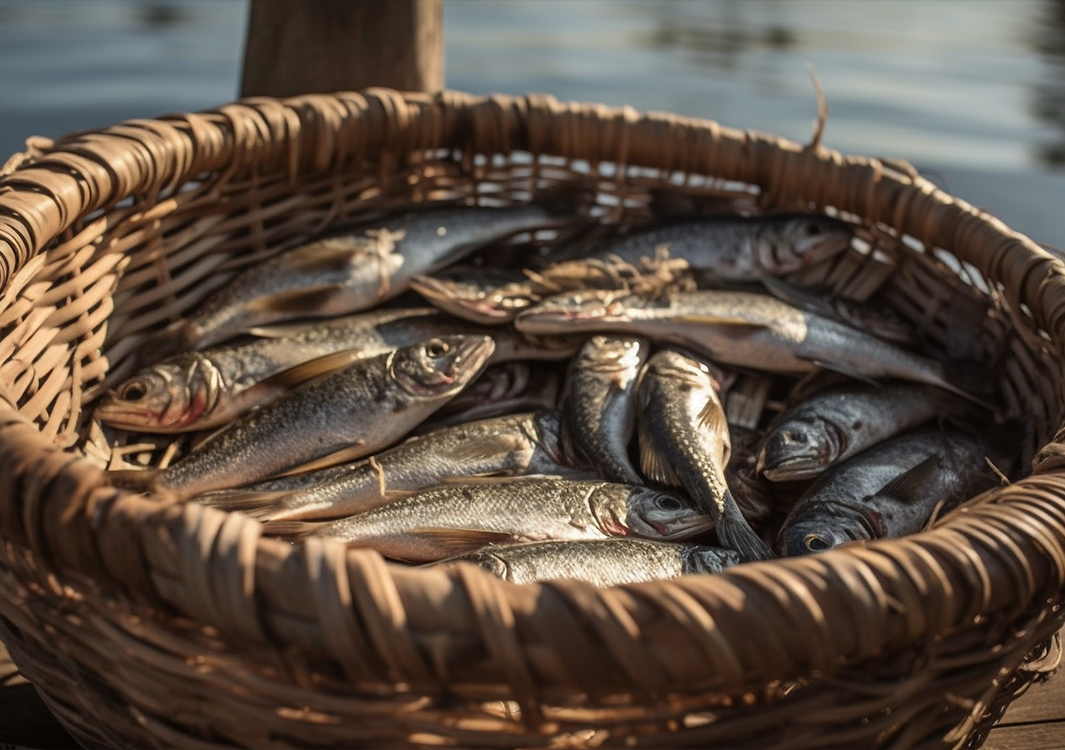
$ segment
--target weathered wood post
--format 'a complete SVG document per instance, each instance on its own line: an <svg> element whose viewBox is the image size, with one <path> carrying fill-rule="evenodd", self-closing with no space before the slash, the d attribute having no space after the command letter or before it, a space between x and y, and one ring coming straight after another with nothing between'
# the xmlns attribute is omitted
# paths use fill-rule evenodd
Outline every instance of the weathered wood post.
<svg viewBox="0 0 1065 750"><path fill-rule="evenodd" d="M442 0L251 0L240 95L284 96L358 89L370 86L385 86L402 90L438 91L443 88L443 51Z"/></svg>

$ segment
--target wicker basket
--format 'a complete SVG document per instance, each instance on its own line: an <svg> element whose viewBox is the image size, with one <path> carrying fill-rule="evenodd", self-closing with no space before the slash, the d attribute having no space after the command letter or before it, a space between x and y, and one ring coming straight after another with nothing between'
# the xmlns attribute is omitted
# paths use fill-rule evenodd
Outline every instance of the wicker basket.
<svg viewBox="0 0 1065 750"><path fill-rule="evenodd" d="M1051 659L1048 642L1060 625L1065 561L1065 406L1061 375L1065 349L1065 265L988 215L937 190L908 168L696 120L531 97L424 96L374 91L245 101L206 112L135 121L38 145L8 163L0 196L0 639L77 740L93 747L350 747L354 746L855 748L977 746L1001 711ZM166 461L174 449L105 433L85 404L124 371L146 336L194 305L233 273L338 221L417 202L464 197L487 203L519 202L560 181L593 187L604 223L645 220L650 187L736 210L826 210L858 223L877 252L843 258L821 271L832 292L861 298L873 292L945 349L960 338L992 371L1006 409L1030 418L1023 454L1031 475L966 504L923 534L805 558L746 565L725 574L601 590L572 581L516 587L471 568L448 572L403 568L368 552L313 541L300 548L262 537L258 522L198 505L166 505L109 487L104 469L139 455Z"/></svg>

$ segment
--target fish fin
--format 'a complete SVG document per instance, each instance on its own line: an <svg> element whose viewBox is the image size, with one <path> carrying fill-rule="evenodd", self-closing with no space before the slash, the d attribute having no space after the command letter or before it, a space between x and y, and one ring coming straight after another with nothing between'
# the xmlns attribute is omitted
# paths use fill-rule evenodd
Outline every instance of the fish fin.
<svg viewBox="0 0 1065 750"><path fill-rule="evenodd" d="M318 528L325 526L327 524L305 521L286 521L264 521L263 526L264 533L274 536L288 537L290 541L301 541L315 534Z"/></svg>
<svg viewBox="0 0 1065 750"><path fill-rule="evenodd" d="M770 560L777 556L753 529L743 515L730 491L726 490L723 499L723 510L721 516L716 525L716 531L719 541L725 546L736 551L744 562Z"/></svg>
<svg viewBox="0 0 1065 750"><path fill-rule="evenodd" d="M698 314L693 313L679 315L671 318L677 322L705 325L717 325L734 326L737 330L752 329L762 329L768 326L763 323L759 323L740 318L717 315L713 315L708 313Z"/></svg>
<svg viewBox="0 0 1065 750"><path fill-rule="evenodd" d="M300 464L276 475L275 478L285 477L331 467L365 457L365 449L366 441L358 440L350 446L306 463Z"/></svg>
<svg viewBox="0 0 1065 750"><path fill-rule="evenodd" d="M423 527L412 530L408 533L428 539L442 551L448 557L470 553L487 546L513 543L523 541L524 537L515 534L477 529Z"/></svg>
<svg viewBox="0 0 1065 750"><path fill-rule="evenodd" d="M325 355L287 369L263 379L246 390L244 394L253 394L260 390L271 391L278 389L288 389L315 378L338 370L364 358L361 354L361 350L351 349Z"/></svg>
<svg viewBox="0 0 1065 750"><path fill-rule="evenodd" d="M836 320L840 317L833 306L810 290L795 286L775 277L764 277L759 280L766 290L778 299L788 304L816 314Z"/></svg>
<svg viewBox="0 0 1065 750"><path fill-rule="evenodd" d="M649 480L668 486L681 486L681 482L670 464L656 448L649 437L644 437L644 432L639 432L640 465L641 471Z"/></svg>
<svg viewBox="0 0 1065 750"><path fill-rule="evenodd" d="M197 501L204 505L232 512L240 512L253 518L260 519L268 518L277 508L280 500L292 493L285 491L261 491L234 489L232 490L223 490L197 497Z"/></svg>
<svg viewBox="0 0 1065 750"><path fill-rule="evenodd" d="M560 475L536 474L524 474L519 477L507 476L499 474L480 474L476 475L472 475L441 477L435 481L439 484L491 484L500 482L501 480L522 479L542 479L546 480L553 479L555 480L567 478Z"/></svg>
<svg viewBox="0 0 1065 750"><path fill-rule="evenodd" d="M710 398L697 416L696 421L698 428L705 429L715 434L720 433L729 434L726 415L722 406L716 399Z"/></svg>
<svg viewBox="0 0 1065 750"><path fill-rule="evenodd" d="M913 502L920 499L920 490L927 482L930 477L939 469L940 459L938 455L932 455L893 479L874 494L888 496L906 503Z"/></svg>
<svg viewBox="0 0 1065 750"><path fill-rule="evenodd" d="M839 363L822 360L809 360L815 365L824 369L838 373L870 385L876 386L880 385L879 381L851 366Z"/></svg>
<svg viewBox="0 0 1065 750"><path fill-rule="evenodd" d="M283 292L277 294L264 296L248 303L246 309L250 312L261 312L282 313L290 315L315 315L328 305L332 298L343 295L346 291L342 284L330 284Z"/></svg>
<svg viewBox="0 0 1065 750"><path fill-rule="evenodd" d="M377 240L350 234L324 238L293 249L284 255L281 262L287 270L304 274L319 274L342 271L353 265L353 261L358 257L372 251Z"/></svg>

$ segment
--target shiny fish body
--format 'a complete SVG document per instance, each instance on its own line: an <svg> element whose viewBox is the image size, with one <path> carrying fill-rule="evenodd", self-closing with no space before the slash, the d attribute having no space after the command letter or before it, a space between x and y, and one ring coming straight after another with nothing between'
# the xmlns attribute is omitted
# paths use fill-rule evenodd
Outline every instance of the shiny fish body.
<svg viewBox="0 0 1065 750"><path fill-rule="evenodd" d="M440 407L483 369L494 348L490 337L444 337L361 361L320 379L302 385L281 398L235 421L158 475L154 489L181 497L255 482L307 462L345 450L350 458L368 455L396 441Z"/></svg>
<svg viewBox="0 0 1065 750"><path fill-rule="evenodd" d="M401 498L449 479L483 476L511 476L531 474L572 475L586 476L587 472L568 466L561 457L558 437L559 417L553 412L510 415L453 426L410 439L369 459L349 465L342 471L326 470L326 478L321 483L287 494L266 493L258 504L249 505L256 498L254 492L242 502L242 492L230 493L235 502L229 504L266 520L322 519L353 515ZM211 504L226 507L224 498Z"/></svg>
<svg viewBox="0 0 1065 750"><path fill-rule="evenodd" d="M511 329L479 327L429 308L372 311L318 323L256 328L251 331L258 337L250 342L179 354L142 370L106 394L94 413L102 422L116 427L147 432L172 433L211 429L222 426L251 409L274 400L299 383L298 378L308 379L358 359L365 359L438 336L455 335L489 335L496 341L490 364L523 360L561 360L571 355L581 340L558 337L533 341ZM318 373L310 365L308 376L297 376L299 366L343 351L350 357Z"/></svg>
<svg viewBox="0 0 1065 750"><path fill-rule="evenodd" d="M850 246L853 234L851 227L843 222L824 215L767 216L690 219L635 231L593 253L590 257L615 257L635 265L645 258L653 258L657 247L667 247L670 257L686 260L694 270L725 280L752 280L794 272L836 255Z"/></svg>
<svg viewBox="0 0 1065 750"><path fill-rule="evenodd" d="M778 534L778 545L784 555L799 555L822 551L850 542L901 536L921 531L938 505L955 503L994 485L997 479L984 460L992 452L991 439L954 429L942 430L932 427L898 436L858 454L821 475L803 495L789 513ZM883 491L901 478L906 488L903 494ZM906 481L908 471L912 481Z"/></svg>
<svg viewBox="0 0 1065 750"><path fill-rule="evenodd" d="M182 349L207 347L251 328L299 317L326 317L362 311L405 291L413 275L435 271L480 247L521 232L559 224L560 218L540 204L529 204L512 207L456 207L427 209L385 218L340 234L307 243L242 272L206 300L191 315L158 340Z"/></svg>
<svg viewBox="0 0 1065 750"><path fill-rule="evenodd" d="M684 575L717 573L740 562L738 555L734 551L704 545L678 544L627 538L620 539L536 542L488 547L468 555L443 561L438 565L448 565L460 562L474 563L502 579L521 584L560 579L582 580L602 587L674 578Z"/></svg>
<svg viewBox="0 0 1065 750"><path fill-rule="evenodd" d="M266 526L276 532L295 530L301 534L339 539L351 545L369 547L391 558L415 562L428 562L468 552L489 543L528 541L592 539L632 535L661 539L688 538L708 529L711 521L683 498L645 487L626 486L599 481L569 480L557 477L531 477L525 478L484 480L473 483L450 483L416 493L397 501L345 519L323 523L282 522Z"/></svg>
<svg viewBox="0 0 1065 750"><path fill-rule="evenodd" d="M652 340L679 344L711 358L714 362L787 374L802 374L821 367L867 378L897 378L932 384L969 398L973 397L948 381L942 364L900 348L838 322L796 308L770 296L748 292L704 290L651 298L605 292L581 292L556 296L519 315L514 324L519 330L534 334L593 332L612 332L646 336Z"/></svg>
<svg viewBox="0 0 1065 750"><path fill-rule="evenodd" d="M702 509L716 520L718 538L724 546L734 549L746 560L768 559L773 555L746 521L728 487L724 472L731 453L730 437L723 406L717 393L720 374L716 380L707 365L675 351L663 350L653 355L648 362L640 382L638 409L641 468L648 477L663 484L683 486Z"/></svg>
<svg viewBox="0 0 1065 750"><path fill-rule="evenodd" d="M959 412L962 403L939 388L906 382L894 382L876 386L861 384L845 384L818 392L783 412L768 428L758 454L758 470L772 481L792 481L813 478L835 463L845 460L893 436L914 428L938 416Z"/></svg>
<svg viewBox="0 0 1065 750"><path fill-rule="evenodd" d="M638 484L643 481L629 460L628 449L635 427L635 396L638 377L649 354L649 344L645 339L596 335L589 338L572 361L566 380L566 390L561 407L564 429L572 444L567 446L567 453L581 452L602 477L614 482Z"/></svg>

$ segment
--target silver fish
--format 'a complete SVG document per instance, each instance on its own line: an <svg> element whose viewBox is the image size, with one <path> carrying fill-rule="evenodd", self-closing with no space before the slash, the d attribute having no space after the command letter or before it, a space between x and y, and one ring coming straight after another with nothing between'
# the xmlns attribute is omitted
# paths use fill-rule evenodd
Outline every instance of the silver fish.
<svg viewBox="0 0 1065 750"><path fill-rule="evenodd" d="M159 493L185 498L204 492L251 483L319 458L343 455L348 460L373 453L398 440L458 392L483 369L494 348L491 338L455 336L438 338L355 363L322 378L297 387L283 397L240 418L193 449L188 455L162 471L132 472L135 476L111 474L113 480L147 483Z"/></svg>
<svg viewBox="0 0 1065 750"><path fill-rule="evenodd" d="M650 351L649 342L640 338L593 336L588 339L571 362L561 408L568 454L582 453L602 477L614 482L640 484L642 479L629 460L628 449L635 427L635 397L637 380Z"/></svg>
<svg viewBox="0 0 1065 750"><path fill-rule="evenodd" d="M1000 455L992 435L978 436L955 429L926 428L893 438L851 458L819 477L790 511L778 533L778 546L784 555L803 555L827 550L849 542L901 536L921 531L938 506L950 506L994 485L998 480L984 459Z"/></svg>
<svg viewBox="0 0 1065 750"><path fill-rule="evenodd" d="M242 512L266 520L294 520L334 518L353 515L396 500L450 479L484 476L514 476L536 474L587 476L588 472L568 465L561 456L558 435L560 418L556 412L518 414L466 423L412 438L371 458L349 465L341 471L326 468L324 481L290 492L262 492L234 490L200 498L201 502ZM306 485L308 477L299 474L298 484Z"/></svg>
<svg viewBox="0 0 1065 750"><path fill-rule="evenodd" d="M489 364L526 360L562 360L573 354L582 339L569 337L526 337L512 329L479 327L429 308L377 310L315 323L253 328L250 332L258 337L249 342L180 354L145 368L105 394L95 411L95 416L110 426L145 432L172 433L218 428L253 408L272 401L299 384L352 363L437 336L454 335L492 336L496 345Z"/></svg>
<svg viewBox="0 0 1065 750"><path fill-rule="evenodd" d="M570 293L550 298L515 318L515 327L530 334L593 332L612 332L646 336L655 341L677 343L722 364L788 374L803 374L822 366L861 379L898 378L936 385L987 407L983 402L951 382L942 363L915 354L833 320L795 308L771 296L748 292L704 290L651 297L600 291Z"/></svg>
<svg viewBox="0 0 1065 750"><path fill-rule="evenodd" d="M328 317L362 311L405 291L413 275L429 273L457 260L476 249L521 232L568 223L573 219L537 203L510 207L461 207L431 208L394 216L299 246L240 273L184 319L157 336L152 345L168 354L173 350L200 349L223 341L250 328L300 317Z"/></svg>
<svg viewBox="0 0 1065 750"><path fill-rule="evenodd" d="M615 257L634 265L644 258L651 258L659 247L666 247L671 257L686 260L694 270L725 280L756 280L766 276L777 276L796 271L832 257L850 246L854 233L850 225L827 215L796 215L699 218L673 222L635 231L593 253L592 258Z"/></svg>
<svg viewBox="0 0 1065 750"><path fill-rule="evenodd" d="M474 563L504 580L524 584L556 579L583 580L602 587L674 578L684 575L717 573L740 562L736 551L703 545L681 544L626 538L621 539L534 542L492 546L471 554L442 561L436 566L448 566L463 562Z"/></svg>
<svg viewBox="0 0 1065 750"><path fill-rule="evenodd" d="M723 407L718 395L719 386L707 365L675 351L663 350L651 356L643 373L638 392L639 443L642 471L652 480L666 485L683 486L703 509L716 521L717 536L723 545L737 551L744 560L762 560L772 558L772 553L744 518L728 486L724 473L731 451L729 432Z"/></svg>
<svg viewBox="0 0 1065 750"><path fill-rule="evenodd" d="M429 562L469 552L488 544L527 541L593 539L630 535L663 540L690 538L710 528L712 520L685 498L646 487L615 484L601 481L579 481L550 476L509 479L487 479L470 483L450 483L418 493L349 518L322 523L292 521L268 522L267 532L284 535L332 537L353 545L375 549L387 557L413 562Z"/></svg>
<svg viewBox="0 0 1065 750"><path fill-rule="evenodd" d="M772 481L792 481L813 478L829 467L889 438L914 428L941 415L960 414L964 403L939 388L906 382L894 382L876 386L850 383L822 390L783 412L769 425L758 453L758 470Z"/></svg>

